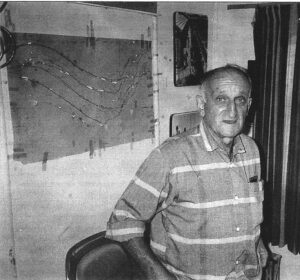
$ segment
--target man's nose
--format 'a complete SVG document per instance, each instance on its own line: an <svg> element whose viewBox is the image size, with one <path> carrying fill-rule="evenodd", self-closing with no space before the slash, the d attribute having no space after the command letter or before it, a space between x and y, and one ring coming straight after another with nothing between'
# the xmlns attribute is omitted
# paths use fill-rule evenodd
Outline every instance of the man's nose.
<svg viewBox="0 0 300 280"><path fill-rule="evenodd" d="M231 118L235 118L237 114L237 110L236 105L234 101L233 101L229 103L228 106L227 111L228 109L229 115Z"/></svg>

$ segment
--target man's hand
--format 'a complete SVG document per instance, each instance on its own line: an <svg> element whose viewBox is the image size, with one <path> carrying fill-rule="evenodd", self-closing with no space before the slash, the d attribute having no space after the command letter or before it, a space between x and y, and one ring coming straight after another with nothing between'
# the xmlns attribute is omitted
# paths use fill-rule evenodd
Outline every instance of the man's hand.
<svg viewBox="0 0 300 280"><path fill-rule="evenodd" d="M257 248L259 255L262 268L263 267L265 267L267 263L268 257L268 252L265 247L261 238L260 239L258 245L258 250Z"/></svg>
<svg viewBox="0 0 300 280"><path fill-rule="evenodd" d="M122 245L129 255L133 258L135 262L139 267L143 274L143 280L176 280L177 278L166 269L159 261L153 253L149 246L145 243L144 238L138 237L139 238L134 238L126 242L123 242Z"/></svg>

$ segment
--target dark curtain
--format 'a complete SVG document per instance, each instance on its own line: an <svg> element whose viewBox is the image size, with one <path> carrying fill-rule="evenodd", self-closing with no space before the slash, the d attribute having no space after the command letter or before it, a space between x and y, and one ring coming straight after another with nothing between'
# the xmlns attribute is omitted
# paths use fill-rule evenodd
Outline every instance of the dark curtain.
<svg viewBox="0 0 300 280"><path fill-rule="evenodd" d="M291 114L290 131L290 137L288 159L287 175L285 221L285 242L288 246L288 249L295 254L300 253L300 43L297 39L296 50L294 77ZM300 31L299 20L298 25L297 38L300 39ZM300 7L298 4L298 19L300 16Z"/></svg>
<svg viewBox="0 0 300 280"><path fill-rule="evenodd" d="M266 243L270 242L274 245L284 245L280 244L281 211L285 211L281 208L282 188L283 151L284 131L284 112L287 58L289 25L289 17L290 5L275 5L257 6L254 27L254 40L256 60L256 71L257 75L254 79L254 97L256 109L256 117L254 135L261 149L262 163L262 175L265 182L264 223L262 227L262 235Z"/></svg>

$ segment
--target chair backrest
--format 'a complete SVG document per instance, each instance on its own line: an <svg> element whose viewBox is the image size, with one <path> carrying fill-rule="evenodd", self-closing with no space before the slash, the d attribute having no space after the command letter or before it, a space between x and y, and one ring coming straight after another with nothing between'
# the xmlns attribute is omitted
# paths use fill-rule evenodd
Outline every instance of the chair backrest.
<svg viewBox="0 0 300 280"><path fill-rule="evenodd" d="M71 280L97 280L104 279L125 280L134 279L134 274L139 273L133 269L134 265L132 261L128 256L119 242L113 241L105 238L105 232L101 232L85 239L76 244L67 252L65 264L66 279Z"/></svg>

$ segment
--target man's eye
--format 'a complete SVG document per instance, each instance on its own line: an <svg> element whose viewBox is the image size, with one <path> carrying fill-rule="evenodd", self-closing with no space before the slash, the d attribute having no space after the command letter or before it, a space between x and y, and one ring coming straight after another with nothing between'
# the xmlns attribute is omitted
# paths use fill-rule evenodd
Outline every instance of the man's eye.
<svg viewBox="0 0 300 280"><path fill-rule="evenodd" d="M219 97L216 97L216 101L219 102L224 102L226 100L225 97L221 96L217 96Z"/></svg>
<svg viewBox="0 0 300 280"><path fill-rule="evenodd" d="M239 104L245 104L246 102L246 98L244 97L240 97L236 98L236 103Z"/></svg>

